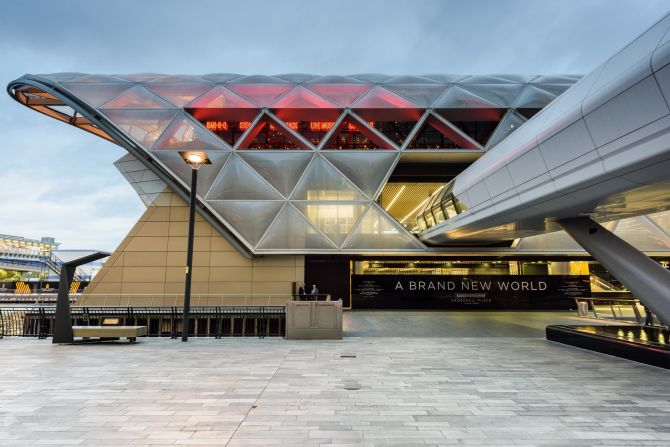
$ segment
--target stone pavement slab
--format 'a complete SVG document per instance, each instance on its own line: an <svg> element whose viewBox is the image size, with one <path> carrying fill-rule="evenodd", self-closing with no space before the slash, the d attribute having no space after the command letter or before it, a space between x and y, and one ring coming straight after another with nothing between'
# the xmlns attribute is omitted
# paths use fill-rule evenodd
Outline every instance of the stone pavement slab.
<svg viewBox="0 0 670 447"><path fill-rule="evenodd" d="M286 341L278 338L192 339L186 344L176 340L143 338L136 344L53 346L48 339L6 338L0 341L0 445L155 446L165 445L362 447L477 445L504 446L571 446L618 445L670 446L670 374L665 370L557 344L539 338L353 337L340 341Z"/></svg>

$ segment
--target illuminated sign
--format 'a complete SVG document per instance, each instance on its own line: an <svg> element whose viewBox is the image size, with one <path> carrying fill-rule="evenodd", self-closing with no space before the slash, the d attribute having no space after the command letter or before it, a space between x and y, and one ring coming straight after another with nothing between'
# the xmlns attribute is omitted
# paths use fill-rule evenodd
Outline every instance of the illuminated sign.
<svg viewBox="0 0 670 447"><path fill-rule="evenodd" d="M223 121L206 121L205 125L207 129L216 132L223 132L231 130L237 127L238 130L243 131L249 128L252 122L248 121L233 122ZM316 121L307 122L309 131L316 132L326 132L332 129L335 123L334 122ZM289 128L295 131L299 131L300 122L296 121L287 121L286 124ZM358 131L356 124L347 122L344 130L351 132L355 132ZM272 132L278 130L274 124L269 124L269 128ZM372 127L374 127L374 120L367 123Z"/></svg>
<svg viewBox="0 0 670 447"><path fill-rule="evenodd" d="M232 122L222 121L206 121L205 124L206 128L212 131L217 132L224 131L228 131L232 128L234 128L236 123ZM237 128L242 131L248 129L252 122L249 121L242 121L237 123Z"/></svg>

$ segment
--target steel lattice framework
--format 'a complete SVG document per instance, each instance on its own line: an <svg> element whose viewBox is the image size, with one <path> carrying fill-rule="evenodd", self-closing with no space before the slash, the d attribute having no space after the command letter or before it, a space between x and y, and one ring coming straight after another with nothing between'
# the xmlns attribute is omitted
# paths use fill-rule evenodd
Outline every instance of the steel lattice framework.
<svg viewBox="0 0 670 447"><path fill-rule="evenodd" d="M129 153L115 164L149 206L167 186L183 194L188 191L190 171L178 153L187 150L206 150L212 163L201 171L198 187L201 214L249 253L413 252L426 250L425 246L376 202L382 189L404 154L441 154L446 161L467 155L472 160L496 145L580 78L573 75L545 76L500 75L478 76L435 75L403 76L368 74L345 76L318 76L302 74L240 76L236 74L213 74L200 76L147 74L125 75L89 75L78 73L63 73L48 75L27 75L10 84L8 90L18 101L41 112L101 136L128 149Z"/></svg>

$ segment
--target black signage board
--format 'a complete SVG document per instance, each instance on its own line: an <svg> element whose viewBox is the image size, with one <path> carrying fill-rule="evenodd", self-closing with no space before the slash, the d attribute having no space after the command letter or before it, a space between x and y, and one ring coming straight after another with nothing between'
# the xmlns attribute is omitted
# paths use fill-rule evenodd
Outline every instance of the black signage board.
<svg viewBox="0 0 670 447"><path fill-rule="evenodd" d="M575 308L575 297L591 296L589 275L500 275L478 276L438 275L351 275L352 309L455 309L566 310Z"/></svg>

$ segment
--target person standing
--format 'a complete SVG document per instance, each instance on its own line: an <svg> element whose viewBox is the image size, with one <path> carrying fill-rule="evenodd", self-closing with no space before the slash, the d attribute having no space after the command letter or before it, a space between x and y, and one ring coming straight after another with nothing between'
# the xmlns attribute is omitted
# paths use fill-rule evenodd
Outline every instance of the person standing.
<svg viewBox="0 0 670 447"><path fill-rule="evenodd" d="M653 316L653 312L647 306L643 304L644 309L645 313L645 321L644 325L647 326L652 326L654 325Z"/></svg>
<svg viewBox="0 0 670 447"><path fill-rule="evenodd" d="M317 284L313 284L311 292L312 297L315 301L318 300L319 290L316 285Z"/></svg>
<svg viewBox="0 0 670 447"><path fill-rule="evenodd" d="M298 296L300 301L305 301L307 294L306 285L303 281L302 283L298 289Z"/></svg>

